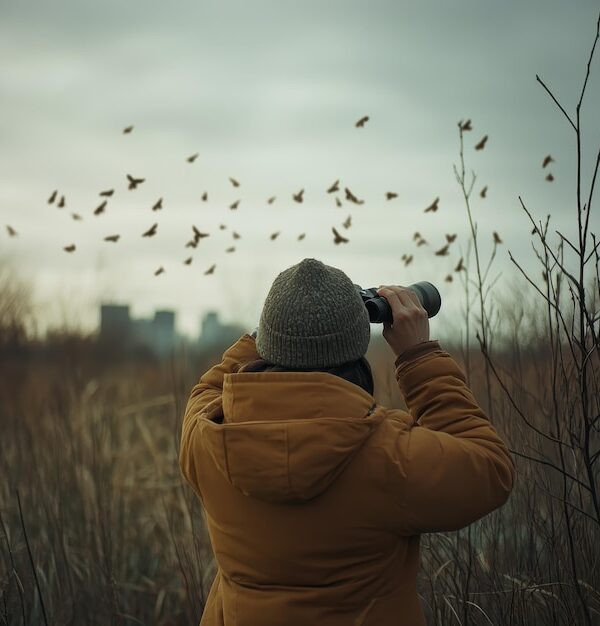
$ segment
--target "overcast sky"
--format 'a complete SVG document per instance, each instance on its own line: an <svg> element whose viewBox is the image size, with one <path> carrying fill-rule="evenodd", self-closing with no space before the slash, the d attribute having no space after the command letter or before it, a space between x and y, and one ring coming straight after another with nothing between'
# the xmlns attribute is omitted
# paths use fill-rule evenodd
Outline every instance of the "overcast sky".
<svg viewBox="0 0 600 626"><path fill-rule="evenodd" d="M597 0L473 0L408 2L397 0L260 1L181 1L176 3L58 0L42 3L0 2L0 215L0 254L33 282L44 325L66 318L90 330L97 325L100 302L128 303L135 317L151 316L156 308L175 308L179 331L196 337L203 312L216 307L226 322L237 321L254 329L270 286L279 272L309 256L338 267L364 287L429 280L440 288L443 309L431 323L431 337L446 337L465 298L459 280L443 281L466 250L469 225L453 169L459 150L458 120L471 118L474 131L465 134L465 165L477 175L471 203L484 261L492 251L492 230L503 238L490 277L503 273L495 289L500 294L518 275L508 251L539 281L542 273L532 248L531 226L517 199L520 195L537 220L552 214L551 227L575 235L575 134L535 78L537 72L569 111L574 111L594 35L598 9ZM600 58L597 54L584 105L584 181L588 180L600 136ZM344 200L340 209L326 189L337 179L365 201L360 207ZM211 234L194 249L185 247L194 225ZM103 214L94 216L101 190L115 188ZM445 233L458 233L447 257L433 255L445 242ZM66 197L63 210L46 202L54 188ZM136 190L127 190L126 173L147 179ZM351 241L334 246L332 225ZM159 225L154 238L140 237L155 221ZM418 230L429 243L418 248L412 238ZM540 163L549 152L557 161L543 170ZM304 187L304 202L298 205L291 196ZM353 125L363 114L371 117L362 129ZM482 151L473 148L486 133L490 137ZM439 195L438 212L423 211ZM590 220L592 231L598 232L597 209ZM4 224L10 224L19 234L8 238ZM111 234L122 235L117 244L102 240ZM401 259L405 252L415 258L407 268ZM385 191L398 192L398 198L387 202ZM69 255L62 248L74 242L77 250ZM478 195L484 184L489 187L485 200ZM160 196L164 209L151 211ZM121 132L129 124L136 126L129 135ZM185 157L200 153L192 165ZM214 275L203 274L214 263ZM341 225L351 215L351 228ZM228 207L240 198L237 211ZM241 182L233 188L229 175ZM550 170L556 180L544 180Z"/></svg>

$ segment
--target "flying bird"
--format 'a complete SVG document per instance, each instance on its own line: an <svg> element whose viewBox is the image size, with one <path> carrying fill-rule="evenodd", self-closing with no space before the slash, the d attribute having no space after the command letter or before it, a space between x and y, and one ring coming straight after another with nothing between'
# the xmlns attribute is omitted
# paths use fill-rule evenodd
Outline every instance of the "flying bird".
<svg viewBox="0 0 600 626"><path fill-rule="evenodd" d="M463 257L461 257L457 265L454 269L454 271L459 272L466 269L464 265L463 264Z"/></svg>
<svg viewBox="0 0 600 626"><path fill-rule="evenodd" d="M9 225L6 225L7 231L9 236L12 237L17 236L17 231Z"/></svg>
<svg viewBox="0 0 600 626"><path fill-rule="evenodd" d="M453 280L453 278L451 274L448 274L445 279L446 282L452 282Z"/></svg>
<svg viewBox="0 0 600 626"><path fill-rule="evenodd" d="M439 197L436 197L434 201L424 210L425 213L430 212L436 212L438 209Z"/></svg>
<svg viewBox="0 0 600 626"><path fill-rule="evenodd" d="M127 173L127 178L129 181L128 190L136 189L137 186L145 181L145 178L135 178L128 174Z"/></svg>
<svg viewBox="0 0 600 626"><path fill-rule="evenodd" d="M346 200L350 201L356 204L360 205L364 203L364 200L359 200L346 186L345 190L345 194Z"/></svg>
<svg viewBox="0 0 600 626"><path fill-rule="evenodd" d="M196 153L188 157L187 158L187 162L192 163L196 160L199 155L199 153Z"/></svg>
<svg viewBox="0 0 600 626"><path fill-rule="evenodd" d="M493 231L493 240L495 244L500 244L503 242L496 231Z"/></svg>
<svg viewBox="0 0 600 626"><path fill-rule="evenodd" d="M417 242L417 247L421 246L422 245L427 244L427 243L426 239L422 238Z"/></svg>
<svg viewBox="0 0 600 626"><path fill-rule="evenodd" d="M224 250L228 253L231 253L235 251L235 246L231 246Z"/></svg>
<svg viewBox="0 0 600 626"><path fill-rule="evenodd" d="M237 200L229 206L230 209L234 210L238 208L240 201L239 199Z"/></svg>
<svg viewBox="0 0 600 626"><path fill-rule="evenodd" d="M547 155L544 159L542 163L542 167L544 168L550 163L555 161L551 155Z"/></svg>
<svg viewBox="0 0 600 626"><path fill-rule="evenodd" d="M157 228L158 224L156 223L154 223L150 229L149 229L144 233L143 233L142 237L151 237L155 235L156 233Z"/></svg>
<svg viewBox="0 0 600 626"><path fill-rule="evenodd" d="M268 204L272 204L275 201L276 197L277 196L273 196L271 197L267 200Z"/></svg>
<svg viewBox="0 0 600 626"><path fill-rule="evenodd" d="M338 198L340 197L336 197L335 199L337 207L341 207L342 205L342 203L340 199Z"/></svg>
<svg viewBox="0 0 600 626"><path fill-rule="evenodd" d="M303 201L303 197L304 189L301 189L300 191L295 194L291 194L295 202L302 203Z"/></svg>
<svg viewBox="0 0 600 626"><path fill-rule="evenodd" d="M280 231L276 231L270 235L270 239L273 240L275 240L278 236L280 233Z"/></svg>
<svg viewBox="0 0 600 626"><path fill-rule="evenodd" d="M441 248L437 251L436 250L435 255L441 256L445 256L449 254L448 251L449 244L447 244Z"/></svg>
<svg viewBox="0 0 600 626"><path fill-rule="evenodd" d="M333 227L332 226L332 231L334 235L334 243L336 244L343 243L347 243L349 240L340 235L338 231Z"/></svg>
<svg viewBox="0 0 600 626"><path fill-rule="evenodd" d="M338 179L327 189L327 193L333 193L339 191L339 179Z"/></svg>
<svg viewBox="0 0 600 626"><path fill-rule="evenodd" d="M71 244L71 245L63 247L64 250L70 253L71 252L73 252L76 248L75 244Z"/></svg>
<svg viewBox="0 0 600 626"><path fill-rule="evenodd" d="M416 231L413 236L413 241L417 240L421 238L421 234L417 231Z"/></svg>
<svg viewBox="0 0 600 626"><path fill-rule="evenodd" d="M213 264L210 268L205 271L204 274L207 275L214 273L215 267L216 269L216 264Z"/></svg>
<svg viewBox="0 0 600 626"><path fill-rule="evenodd" d="M355 123L355 127L360 128L364 127L365 123L369 120L369 116L366 115L361 118Z"/></svg>
<svg viewBox="0 0 600 626"><path fill-rule="evenodd" d="M462 131L468 131L472 130L471 119L468 119L467 121L463 123L462 120L459 122L459 126Z"/></svg>
<svg viewBox="0 0 600 626"><path fill-rule="evenodd" d="M486 198L487 189L488 189L487 185L485 186L484 186L480 192L480 197L482 198Z"/></svg>
<svg viewBox="0 0 600 626"><path fill-rule="evenodd" d="M552 182L554 179L554 175L553 177L552 173L548 173L547 177L546 175L546 180L550 182Z"/></svg>
<svg viewBox="0 0 600 626"><path fill-rule="evenodd" d="M344 222L343 221L343 225L347 230L351 225L351 216L350 214Z"/></svg>
<svg viewBox="0 0 600 626"><path fill-rule="evenodd" d="M104 212L107 202L105 199L101 204L97 206L93 213L95 214L93 215L98 215Z"/></svg>
<svg viewBox="0 0 600 626"><path fill-rule="evenodd" d="M240 183L235 179L231 177L229 177L229 179L234 187L239 187Z"/></svg>
<svg viewBox="0 0 600 626"><path fill-rule="evenodd" d="M114 189L109 189L111 190L106 190L99 193L99 195L105 197L109 197L113 195L114 191Z"/></svg>
<svg viewBox="0 0 600 626"><path fill-rule="evenodd" d="M226 225L224 224L220 224L219 228L222 230L226 229Z"/></svg>
<svg viewBox="0 0 600 626"><path fill-rule="evenodd" d="M163 198L162 197L152 206L152 210L154 211L159 210L163 208L162 205Z"/></svg>
<svg viewBox="0 0 600 626"><path fill-rule="evenodd" d="M449 235L451 234L445 234L446 239L448 243L453 243L456 238L457 234Z"/></svg>
<svg viewBox="0 0 600 626"><path fill-rule="evenodd" d="M187 265L190 265L192 261L192 258L194 257L187 257L189 258L185 259L183 263Z"/></svg>
<svg viewBox="0 0 600 626"><path fill-rule="evenodd" d="M409 255L403 254L401 258L404 262L406 267L407 266L408 266L413 259L413 255L407 256Z"/></svg>
<svg viewBox="0 0 600 626"><path fill-rule="evenodd" d="M189 247L196 248L197 246L198 240L194 239L189 241L188 241L185 246L185 247Z"/></svg>
<svg viewBox="0 0 600 626"><path fill-rule="evenodd" d="M206 191L202 194L201 200L205 202L208 200L208 195Z"/></svg>
<svg viewBox="0 0 600 626"><path fill-rule="evenodd" d="M65 199L64 195L61 195L60 199L57 205L59 208L63 208L65 205Z"/></svg>
<svg viewBox="0 0 600 626"><path fill-rule="evenodd" d="M394 192L386 192L386 199L389 200L393 199L399 196L398 195L398 194Z"/></svg>
<svg viewBox="0 0 600 626"><path fill-rule="evenodd" d="M108 236L104 238L104 241L112 242L116 242L119 240L120 236L121 235L118 234L114 235Z"/></svg>
<svg viewBox="0 0 600 626"><path fill-rule="evenodd" d="M475 145L475 150L482 150L484 147L487 141L488 137L488 135L484 135L482 139Z"/></svg>
<svg viewBox="0 0 600 626"><path fill-rule="evenodd" d="M233 230L232 235L234 239L238 239L242 237L235 231L234 232Z"/></svg>
<svg viewBox="0 0 600 626"><path fill-rule="evenodd" d="M303 233L299 235L297 239L299 241L305 238L305 233Z"/></svg>
<svg viewBox="0 0 600 626"><path fill-rule="evenodd" d="M83 218L77 213L71 213L72 218L75 220L82 220Z"/></svg>
<svg viewBox="0 0 600 626"><path fill-rule="evenodd" d="M155 276L158 276L160 274L165 272L165 271L163 267L164 266L160 266L154 273Z"/></svg>
<svg viewBox="0 0 600 626"><path fill-rule="evenodd" d="M57 190L55 190L47 200L48 204L53 204L57 196Z"/></svg>
<svg viewBox="0 0 600 626"><path fill-rule="evenodd" d="M208 237L210 233L204 233L198 230L195 226L196 225L192 225L192 227L194 234L194 240L197 241L201 239L201 238Z"/></svg>
<svg viewBox="0 0 600 626"><path fill-rule="evenodd" d="M123 134L126 134L131 133L131 132L135 126L131 125L126 127L122 130Z"/></svg>

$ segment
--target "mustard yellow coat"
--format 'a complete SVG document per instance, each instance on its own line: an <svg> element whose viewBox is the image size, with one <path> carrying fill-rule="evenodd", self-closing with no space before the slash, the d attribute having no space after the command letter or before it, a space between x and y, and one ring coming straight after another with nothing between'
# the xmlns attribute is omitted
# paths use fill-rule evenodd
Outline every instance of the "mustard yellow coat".
<svg viewBox="0 0 600 626"><path fill-rule="evenodd" d="M371 395L358 386L332 374L320 372L238 372L242 364L259 358L252 335L246 334L224 352L222 362L203 374L191 391L183 421L179 461L182 472L203 504L217 569L200 624L206 626L417 626L426 624L416 590L420 533L461 529L504 504L510 494L516 473L508 450L467 387L464 373L451 356L434 341L414 359L397 359L396 377L409 412L378 406Z"/></svg>

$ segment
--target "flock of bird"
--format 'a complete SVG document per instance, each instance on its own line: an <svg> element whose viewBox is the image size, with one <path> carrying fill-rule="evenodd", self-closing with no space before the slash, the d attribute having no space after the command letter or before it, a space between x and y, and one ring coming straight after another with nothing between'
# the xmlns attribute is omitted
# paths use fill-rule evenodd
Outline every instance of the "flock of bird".
<svg viewBox="0 0 600 626"><path fill-rule="evenodd" d="M102 200L93 212L93 216L100 216L106 209L109 199L114 193L115 189L108 189L98 193ZM185 247L196 248L200 240L211 235L200 231L192 224L193 237L186 243ZM51 205L56 203L56 207L61 209L66 206L65 196L55 189L46 202ZM449 247L455 240L457 235L446 233L446 243L433 254L437 256L448 256ZM127 190L135 190L145 182L145 178L126 174ZM343 188L345 202L357 205L364 205L364 200L357 197L347 186ZM348 243L349 239L341 234L336 228L332 226L333 244ZM327 194L341 194L339 178L326 189ZM424 209L424 213L435 213L439 207L440 198L436 197L430 205ZM157 221L140 236L149 238L156 235L158 226ZM471 119L459 122L460 133L472 130ZM484 150L489 135L484 135L474 147L475 151ZM418 247L429 243L416 231L412 237ZM304 187L292 195L293 202L303 203ZM370 116L363 116L355 124L355 128L363 128ZM105 236L103 241L115 243L119 240L120 234ZM403 254L401 258L406 267L413 261L413 255ZM152 211L162 210L162 196L152 205ZM390 201L398 197L397 192L387 191L385 195L386 200ZM548 154L542 161L542 169L555 160ZM13 237L19 235L11 225L6 225L8 236ZM465 270L462 256L453 271L458 272ZM194 153L186 158L187 163L194 163L200 153ZM70 254L76 250L76 245L73 243L62 248ZM237 210L242 199L238 199L229 205L230 210ZM342 228L349 229L351 225L351 214L342 224ZM494 245L503 243L495 230L493 236ZM207 275L214 273L217 264L213 264L203 273ZM240 187L240 182L232 177L228 179L234 188ZM488 188L486 184L479 193L481 198L486 198ZM334 195L336 207L344 206L338 195ZM123 129L123 134L130 134L135 127L131 125ZM160 266L154 273L155 277L165 272L164 267ZM82 216L77 213L71 213L73 220L83 220ZM187 265L192 264L193 257L189 256L182 262ZM208 192L204 191L201 197L203 202L208 202ZM281 232L277 231L270 235L270 240L275 240ZM545 179L551 183L554 179L552 173L548 173ZM233 240L242 238L236 231L232 231ZM271 204L276 200L276 196L270 196L266 203ZM224 252L231 253L235 251L235 246L230 246ZM302 233L296 238L299 242L304 239L306 233ZM447 283L453 281L452 275L448 274L445 279ZM220 230L226 229L226 224L220 224ZM533 227L532 234L537 230Z"/></svg>

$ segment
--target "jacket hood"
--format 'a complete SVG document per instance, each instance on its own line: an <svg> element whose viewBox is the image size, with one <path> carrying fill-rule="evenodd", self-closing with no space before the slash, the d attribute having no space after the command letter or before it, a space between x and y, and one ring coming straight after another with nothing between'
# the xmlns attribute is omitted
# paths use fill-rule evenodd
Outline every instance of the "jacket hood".
<svg viewBox="0 0 600 626"><path fill-rule="evenodd" d="M203 453L210 455L218 469L228 481L247 496L273 502L301 502L319 495L334 482L384 417L384 411L366 391L342 378L326 372L246 372L225 374L222 395L209 404L199 416Z"/></svg>

